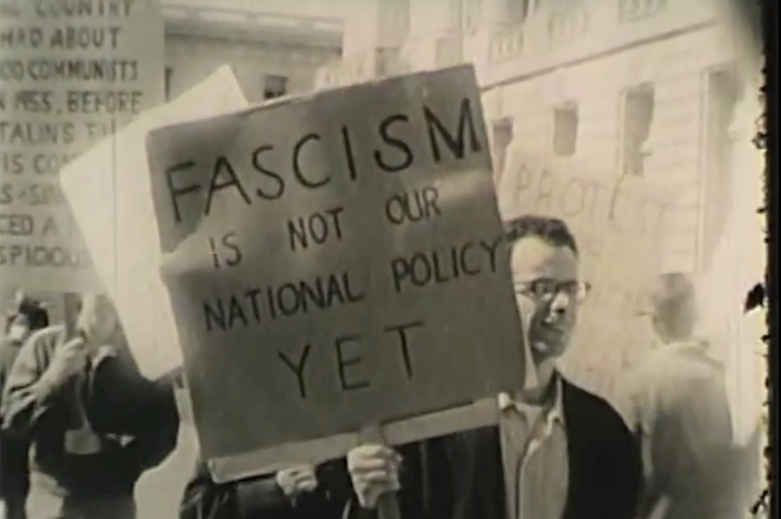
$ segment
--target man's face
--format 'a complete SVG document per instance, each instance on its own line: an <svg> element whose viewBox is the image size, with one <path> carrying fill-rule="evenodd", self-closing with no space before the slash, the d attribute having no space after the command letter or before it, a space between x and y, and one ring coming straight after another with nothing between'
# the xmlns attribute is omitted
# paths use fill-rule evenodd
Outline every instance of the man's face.
<svg viewBox="0 0 781 519"><path fill-rule="evenodd" d="M25 316L20 314L20 315L15 316L8 331L8 337L11 341L20 342L24 342L30 334L31 331L28 320Z"/></svg>
<svg viewBox="0 0 781 519"><path fill-rule="evenodd" d="M117 330L118 324L118 317L112 305L105 298L88 296L84 298L82 308L78 320L78 328L84 332L89 342L94 346L100 346L104 343L111 340Z"/></svg>
<svg viewBox="0 0 781 519"><path fill-rule="evenodd" d="M568 246L554 246L537 237L527 237L521 239L512 246L511 257L511 265L518 308L526 337L535 361L539 362L560 356L564 353L569 342L576 322L577 306L582 295L582 285L579 280L578 263L577 257Z"/></svg>

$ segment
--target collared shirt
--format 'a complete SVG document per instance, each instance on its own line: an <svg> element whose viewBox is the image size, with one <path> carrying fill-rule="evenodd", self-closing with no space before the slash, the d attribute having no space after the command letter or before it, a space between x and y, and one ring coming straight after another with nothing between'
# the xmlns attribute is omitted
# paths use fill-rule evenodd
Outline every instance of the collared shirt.
<svg viewBox="0 0 781 519"><path fill-rule="evenodd" d="M525 404L514 400L507 394L499 394L499 405L502 412L500 424L502 452L504 467L507 501L508 519L562 519L567 496L568 472L567 440L563 409L561 377L557 376L553 404L547 408Z"/></svg>

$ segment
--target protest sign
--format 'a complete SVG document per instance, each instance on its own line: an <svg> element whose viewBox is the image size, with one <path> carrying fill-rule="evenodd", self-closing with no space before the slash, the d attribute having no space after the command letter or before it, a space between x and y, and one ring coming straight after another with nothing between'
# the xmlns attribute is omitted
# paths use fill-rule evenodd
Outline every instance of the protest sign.
<svg viewBox="0 0 781 519"><path fill-rule="evenodd" d="M210 460L216 480L237 479L295 462L315 463L343 455L358 443L361 429L381 424L387 442L400 443L471 427L455 409L485 398L492 399L480 421L496 420L495 394L523 385L522 339L496 201L479 93L472 67L464 66L291 98L199 122L168 127L151 133L147 142L161 246L166 255L162 266L184 350L184 364L203 458Z"/></svg>
<svg viewBox="0 0 781 519"><path fill-rule="evenodd" d="M640 314L646 309L645 294L660 265L660 244L667 220L672 213L670 199L664 192L636 177L624 177L594 173L576 162L528 152L516 143L508 151L507 163L498 187L500 212L506 221L526 213L557 217L565 221L577 239L582 274L591 287L588 298L579 310L577 330L571 345L562 361L564 371L576 381L598 394L611 398L616 375L651 346L653 338L648 317Z"/></svg>
<svg viewBox="0 0 781 519"><path fill-rule="evenodd" d="M159 2L152 0L88 0L77 2L37 2L4 0L0 26L0 168L2 175L0 192L0 270L4 284L31 290L74 292L102 289L58 183L60 169L91 145L120 128L143 110L160 103L163 93L163 22ZM113 169L107 168L102 174L110 176Z"/></svg>
<svg viewBox="0 0 781 519"><path fill-rule="evenodd" d="M151 191L145 139L149 131L167 125L206 117L242 108L248 104L231 69L226 65L169 104L147 111L114 136L103 141L71 163L62 172L60 178L63 191L72 208L99 277L117 307L130 347L143 374L150 378L155 378L181 365L181 353L167 291L162 282L159 270L161 256ZM105 175L113 169L114 175Z"/></svg>

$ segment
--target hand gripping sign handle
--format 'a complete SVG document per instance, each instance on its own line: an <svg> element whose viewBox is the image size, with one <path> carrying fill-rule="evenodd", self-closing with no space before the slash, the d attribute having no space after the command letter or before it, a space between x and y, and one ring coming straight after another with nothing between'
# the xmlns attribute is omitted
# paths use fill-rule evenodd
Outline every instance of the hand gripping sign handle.
<svg viewBox="0 0 781 519"><path fill-rule="evenodd" d="M77 379L72 386L74 411L79 424L78 428L67 430L65 437L65 449L68 453L83 455L93 454L101 450L101 441L94 431L89 423L80 392L81 379ZM63 296L65 337L66 342L73 338L78 331L76 323L79 311L80 297L76 294L68 293Z"/></svg>
<svg viewBox="0 0 781 519"><path fill-rule="evenodd" d="M401 519L401 515L399 505L397 493L385 493L378 498L377 505L377 513L378 519ZM377 425L365 428L360 432L360 438L363 443L374 443L385 444L382 426Z"/></svg>

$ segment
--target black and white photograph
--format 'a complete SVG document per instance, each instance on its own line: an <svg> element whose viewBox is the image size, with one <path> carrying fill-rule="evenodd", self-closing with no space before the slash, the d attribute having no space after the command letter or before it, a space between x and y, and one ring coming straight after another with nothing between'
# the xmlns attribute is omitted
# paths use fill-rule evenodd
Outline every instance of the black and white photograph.
<svg viewBox="0 0 781 519"><path fill-rule="evenodd" d="M776 57L764 49L770 0L0 0L0 519L769 519L772 439L770 363L770 209L775 173L768 168L766 106Z"/></svg>

